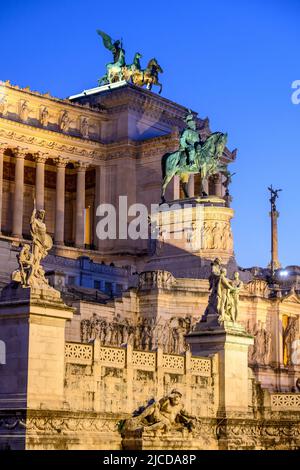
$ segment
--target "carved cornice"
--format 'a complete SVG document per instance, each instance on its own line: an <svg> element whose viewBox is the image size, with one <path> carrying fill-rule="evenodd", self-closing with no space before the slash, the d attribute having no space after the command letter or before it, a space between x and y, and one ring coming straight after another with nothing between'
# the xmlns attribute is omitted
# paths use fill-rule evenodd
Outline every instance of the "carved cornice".
<svg viewBox="0 0 300 470"><path fill-rule="evenodd" d="M9 119L1 116L0 119L7 123L12 126L21 129L25 131L31 131L36 134L40 134L44 138L51 136L56 139L60 138L72 142L73 144L77 143L77 144L81 142L83 145L88 146L94 147L100 150L104 147L104 144L100 142L83 138L79 136L74 136L60 132L55 131L43 128L43 127L32 126L32 125L23 123L18 121ZM17 131L12 131L1 128L1 131L12 133Z"/></svg>
<svg viewBox="0 0 300 470"><path fill-rule="evenodd" d="M94 160L101 159L105 154L105 148L104 144L84 140L85 147L86 146L91 144L94 149L88 149L58 142L46 138L53 136L57 137L57 133L38 128L32 128L35 135L36 134L41 134L41 137L34 135L28 135L11 130L0 128L0 137L7 139L9 139L14 142L23 142L27 144L39 147L43 149L51 150L59 152L65 152L71 155L74 160L81 156L89 159L93 161ZM64 134L63 137L72 143L75 141L75 143L82 139L76 137L72 137ZM13 121L13 125L18 128L20 128L20 132L29 126ZM36 149L32 151L36 154Z"/></svg>
<svg viewBox="0 0 300 470"><path fill-rule="evenodd" d="M100 114L106 114L106 111L104 109L100 110L99 109L95 110L93 107L88 104L81 104L77 102L70 101L69 99L63 99L54 97L48 92L44 94L37 91L32 90L28 87L22 88L17 85L13 85L8 81L4 82L0 80L0 86L5 87L14 91L21 94L27 95L31 95L36 98L36 97L40 97L44 102L44 100L53 102L55 104L61 104L70 107L74 109L78 108L78 111L85 111L90 114L94 114L98 119ZM42 101L40 104L46 106Z"/></svg>

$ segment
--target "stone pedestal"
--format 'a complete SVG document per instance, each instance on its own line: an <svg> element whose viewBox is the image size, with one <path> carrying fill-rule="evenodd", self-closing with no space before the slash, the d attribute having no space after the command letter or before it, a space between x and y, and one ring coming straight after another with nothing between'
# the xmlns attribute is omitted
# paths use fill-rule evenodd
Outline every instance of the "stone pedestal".
<svg viewBox="0 0 300 470"><path fill-rule="evenodd" d="M205 440L196 433L194 434L187 431L189 430L164 432L163 431L153 432L146 430L137 430L135 431L126 431L122 436L122 448L125 450L170 450L200 450L209 449L213 450L217 449L217 441L213 438L212 432L208 432Z"/></svg>
<svg viewBox="0 0 300 470"><path fill-rule="evenodd" d="M6 344L6 364L1 365L0 398L0 409L36 409L40 408L53 409L62 408L64 392L64 360L65 338L65 322L73 317L73 310L65 305L61 299L59 293L50 287L43 289L23 288L18 284L12 283L2 290L0 301L0 340Z"/></svg>
<svg viewBox="0 0 300 470"><path fill-rule="evenodd" d="M212 356L217 354L218 358L219 395L218 400L219 403L218 410L219 415L225 415L233 413L248 413L248 407L251 403L251 397L249 396L248 377L248 348L254 341L252 336L248 334L242 326L236 323L226 322L221 325L218 324L217 315L208 315L205 321L198 323L194 331L187 336L186 340L190 347L193 355L200 356Z"/></svg>
<svg viewBox="0 0 300 470"><path fill-rule="evenodd" d="M177 200L161 205L158 212L152 215L151 219L152 239L150 244L152 257L146 265L144 270L166 270L170 272L176 277L203 278L208 277L211 261L218 257L222 259L222 263L226 265L229 273L233 273L237 268L234 257L233 244L233 239L230 222L234 214L233 210L225 206L225 200L215 196L195 197L183 200Z"/></svg>

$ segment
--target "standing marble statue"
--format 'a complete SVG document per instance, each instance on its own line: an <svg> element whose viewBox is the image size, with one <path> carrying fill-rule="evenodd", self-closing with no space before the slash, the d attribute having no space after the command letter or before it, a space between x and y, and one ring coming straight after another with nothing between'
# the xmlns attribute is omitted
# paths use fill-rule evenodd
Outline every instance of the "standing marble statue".
<svg viewBox="0 0 300 470"><path fill-rule="evenodd" d="M205 314L216 314L218 317L218 322L223 324L226 320L233 323L237 322L239 311L239 293L243 286L242 282L239 278L239 272L234 272L234 280L227 279L227 270L221 266L221 260L216 257L211 266L211 274L209 279L210 287L210 294L208 306Z"/></svg>
<svg viewBox="0 0 300 470"><path fill-rule="evenodd" d="M38 210L34 209L32 213L30 224L30 231L32 239L31 251L29 244L24 244L17 258L18 259L19 269L12 274L12 280L21 283L22 287L44 288L48 288L48 282L45 277L45 273L41 265L41 261L46 257L53 244L51 237L46 232L46 226L44 221L45 217L45 210Z"/></svg>

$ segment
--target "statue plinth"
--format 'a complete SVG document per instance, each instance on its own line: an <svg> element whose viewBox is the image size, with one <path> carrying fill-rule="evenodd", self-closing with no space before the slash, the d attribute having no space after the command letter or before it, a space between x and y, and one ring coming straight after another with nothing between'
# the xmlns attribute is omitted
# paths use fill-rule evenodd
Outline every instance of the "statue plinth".
<svg viewBox="0 0 300 470"><path fill-rule="evenodd" d="M122 437L122 448L125 450L168 450L172 449L181 450L203 450L204 446L202 441L199 437L194 435L187 430L166 432L160 431L153 432L146 430L138 430L134 431L126 431ZM214 443L212 438L212 446L208 448L214 448ZM207 443L206 448L207 450Z"/></svg>
<svg viewBox="0 0 300 470"><path fill-rule="evenodd" d="M204 321L200 321L192 332L186 336L186 340L190 347L192 354L196 356L216 356L220 383L219 388L219 396L216 398L218 402L218 414L223 415L232 412L247 413L249 404L248 389L248 347L254 343L253 337L246 332L242 325L228 321L219 324L218 315L209 314Z"/></svg>
<svg viewBox="0 0 300 470"><path fill-rule="evenodd" d="M200 204L204 206L210 206L225 207L226 203L224 199L214 195L210 195L212 196L195 196L188 198L172 200L173 201L168 201L164 204L174 205L172 204L180 204L183 208L185 204L191 204L194 206ZM160 205L163 206L163 204Z"/></svg>
<svg viewBox="0 0 300 470"><path fill-rule="evenodd" d="M42 289L34 288L25 288L20 284L13 282L2 290L0 301L0 339L5 343L6 351L6 363L1 369L0 400L0 408L21 409L39 409L43 407L50 409L56 408L64 402L64 375L65 323L73 317L73 309L64 304L59 293L50 287Z"/></svg>
<svg viewBox="0 0 300 470"><path fill-rule="evenodd" d="M174 201L160 205L159 211L151 215L151 237L150 246L151 258L146 266L146 270L166 270L170 272L176 277L208 277L210 262L218 257L229 267L229 272L236 270L233 247L233 239L230 222L235 212L230 208L226 207L223 199L213 196L208 197L197 197ZM200 272L196 276L194 272Z"/></svg>

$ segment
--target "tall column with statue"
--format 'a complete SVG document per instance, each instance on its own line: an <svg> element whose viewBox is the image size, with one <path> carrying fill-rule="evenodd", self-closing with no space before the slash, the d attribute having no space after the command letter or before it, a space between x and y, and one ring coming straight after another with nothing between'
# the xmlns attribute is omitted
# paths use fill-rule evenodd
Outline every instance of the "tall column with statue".
<svg viewBox="0 0 300 470"><path fill-rule="evenodd" d="M276 204L276 200L279 196L278 193L283 190L279 189L276 190L271 186L267 188L270 192L270 199L271 209L270 213L271 221L271 260L269 266L271 273L272 278L274 277L275 271L281 267L278 256L278 230L277 221L279 216L279 212L277 210Z"/></svg>
<svg viewBox="0 0 300 470"><path fill-rule="evenodd" d="M227 134L216 132L209 135L205 138L201 138L195 115L189 110L184 120L186 125L181 133L180 140L177 150L162 156L162 182L161 203L157 213L151 215L151 225L157 228L157 234L164 234L164 243L161 238L155 240L157 248L148 263L147 270L164 269L170 272L176 277L207 277L210 261L220 256L232 272L236 267L236 262L234 258L233 237L230 225L234 212L229 206L228 187L232 177L227 168L228 157L224 156ZM166 189L173 178L179 178L184 195L184 199L173 201L166 201ZM217 180L219 186L216 194L209 194L208 178ZM197 174L197 194L191 193L192 186L189 182ZM223 197L224 189L223 178L226 182L227 198ZM198 189L198 180L200 184Z"/></svg>

